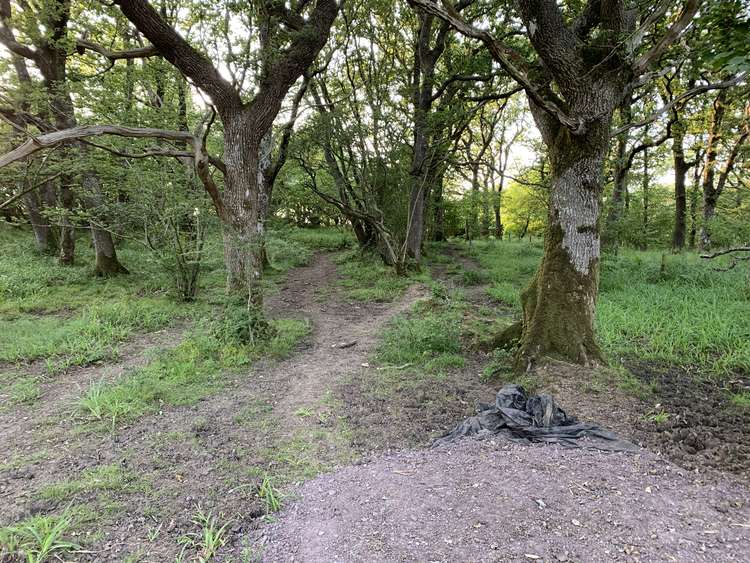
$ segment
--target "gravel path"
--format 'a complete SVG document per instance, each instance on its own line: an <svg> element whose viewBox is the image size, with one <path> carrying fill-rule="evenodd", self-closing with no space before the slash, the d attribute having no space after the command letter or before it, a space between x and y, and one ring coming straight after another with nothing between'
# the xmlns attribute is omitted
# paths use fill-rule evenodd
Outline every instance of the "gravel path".
<svg viewBox="0 0 750 563"><path fill-rule="evenodd" d="M608 453L543 446L525 446L501 440L481 441L468 439L445 448L405 452L381 457L319 477L298 488L299 500L283 510L279 522L265 529L264 562L387 562L612 561L750 561L750 495L747 489L729 481L701 482L699 476L672 465L645 450L638 454Z"/></svg>

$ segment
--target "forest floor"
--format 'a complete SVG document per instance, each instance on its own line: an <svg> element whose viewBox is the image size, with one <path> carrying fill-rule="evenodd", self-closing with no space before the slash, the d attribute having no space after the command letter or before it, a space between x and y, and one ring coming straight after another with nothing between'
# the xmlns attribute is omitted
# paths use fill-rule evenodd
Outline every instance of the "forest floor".
<svg viewBox="0 0 750 563"><path fill-rule="evenodd" d="M477 400L487 402L510 375L503 365L506 358L481 352L481 335L512 320L514 308L491 296L475 260L458 247L447 246L429 262L433 278L378 294L378 301L356 299L347 280L348 259L321 252L280 280L267 305L273 318L301 320L308 333L286 358L260 358L248 369L236 369L206 380L198 400L181 405L159 400L157 407L111 423L82 420L79 403L92 381L115 386L187 339L188 321L131 337L120 348L117 360L64 369L53 377L40 377L39 401L5 404L0 411L0 526L16 526L11 534L0 529L0 547L27 531L62 524L60 535L82 547L58 551L66 560L87 561L285 561L602 561L742 561L750 550L750 496L739 478L748 476L747 412L725 408L726 396L708 384L691 386L686 396L679 369L635 362L625 385L616 370L576 370L560 363L526 385L549 392L583 420L599 422L654 451L620 455L471 439L447 448L425 449L432 440L472 413ZM43 366L33 362L2 368L40 374ZM169 366L158 363L149 373L159 381ZM691 399L706 406L694 417ZM659 385L658 408L651 393Z"/></svg>

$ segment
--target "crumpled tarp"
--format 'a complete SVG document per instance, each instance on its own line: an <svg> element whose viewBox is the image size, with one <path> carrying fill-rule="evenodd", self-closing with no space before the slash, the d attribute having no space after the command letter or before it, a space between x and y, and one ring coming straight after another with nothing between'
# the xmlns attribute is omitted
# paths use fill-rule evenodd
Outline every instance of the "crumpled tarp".
<svg viewBox="0 0 750 563"><path fill-rule="evenodd" d="M452 442L463 436L473 436L482 437L502 435L516 441L528 442L554 443L566 447L580 447L611 451L636 451L638 447L596 424L580 422L557 405L551 396L545 394L529 396L522 386L508 383L497 394L494 404L479 404L476 415L468 418L459 424L450 432L433 443L433 447Z"/></svg>

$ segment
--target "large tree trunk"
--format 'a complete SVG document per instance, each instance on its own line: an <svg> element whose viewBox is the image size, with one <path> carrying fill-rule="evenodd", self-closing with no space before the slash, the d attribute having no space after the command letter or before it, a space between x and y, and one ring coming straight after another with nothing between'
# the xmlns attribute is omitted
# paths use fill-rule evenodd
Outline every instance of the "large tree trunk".
<svg viewBox="0 0 750 563"><path fill-rule="evenodd" d="M686 189L686 177L690 167L686 161L683 146L684 132L680 123L673 124L673 142L672 147L675 178L674 182L675 202L675 219L672 240L672 246L674 250L681 250L685 247L686 233L687 198Z"/></svg>
<svg viewBox="0 0 750 563"><path fill-rule="evenodd" d="M28 193L24 197L24 204L34 235L38 251L43 254L54 255L57 251L57 242L55 234L47 218L40 212L43 207L43 202L37 189Z"/></svg>
<svg viewBox="0 0 750 563"><path fill-rule="evenodd" d="M438 35L434 47L430 46L434 20L434 16L418 12L420 22L414 53L412 106L413 104L413 152L410 173L411 188L407 224L406 249L408 256L412 257L418 265L421 260L422 245L425 228L425 210L432 186L434 163L429 162L428 150L434 159L434 148L428 148L431 133L428 118L432 110L435 66L445 47L446 27Z"/></svg>
<svg viewBox="0 0 750 563"><path fill-rule="evenodd" d="M259 135L251 129L245 114L239 113L232 118L224 117L225 132L224 137L226 172L225 181L224 204L227 212L223 228L225 260L227 271L227 287L229 293L246 297L248 308L261 316L263 304L262 278L264 263L265 237L265 222L269 204L260 166L260 152L263 135Z"/></svg>
<svg viewBox="0 0 750 563"><path fill-rule="evenodd" d="M561 130L548 145L552 179L548 224L545 239L543 259L536 274L528 288L522 294L523 316L523 331L516 361L517 369L529 371L544 356L554 357L580 364L595 364L602 361L602 354L595 338L594 325L595 306L598 286L600 251L599 223L602 186L602 168L607 149L607 134L600 130L588 135L576 137L566 130Z"/></svg>
<svg viewBox="0 0 750 563"><path fill-rule="evenodd" d="M103 227L96 216L90 223L90 227L95 253L95 263L94 274L98 277L110 277L116 275L129 273L127 269L119 262L111 233ZM87 208L94 213L103 206L99 178L93 171L83 173L82 184L85 193L84 198Z"/></svg>

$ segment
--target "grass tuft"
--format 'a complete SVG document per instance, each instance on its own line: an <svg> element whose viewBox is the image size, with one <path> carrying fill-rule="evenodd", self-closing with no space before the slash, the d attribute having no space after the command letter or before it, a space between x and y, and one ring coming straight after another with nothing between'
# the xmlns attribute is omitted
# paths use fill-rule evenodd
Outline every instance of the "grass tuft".
<svg viewBox="0 0 750 563"><path fill-rule="evenodd" d="M73 550L80 549L79 545L67 538L74 524L74 517L67 512L59 516L35 516L15 525L0 529L0 560L5 561L7 556L9 560L24 560L28 563L40 563L54 559L63 560L62 556Z"/></svg>

